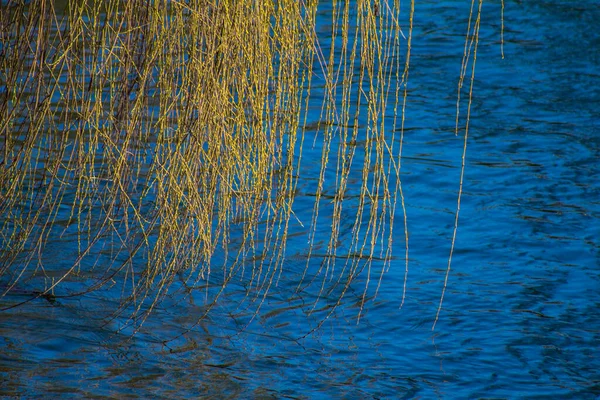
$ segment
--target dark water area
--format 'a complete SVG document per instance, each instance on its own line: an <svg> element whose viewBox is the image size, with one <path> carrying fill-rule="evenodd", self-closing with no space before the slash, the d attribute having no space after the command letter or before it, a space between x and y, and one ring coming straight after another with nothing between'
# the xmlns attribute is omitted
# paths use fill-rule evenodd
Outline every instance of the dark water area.
<svg viewBox="0 0 600 400"><path fill-rule="evenodd" d="M461 168L467 97L463 92L459 135L455 135L456 98L470 1L416 1L401 175L407 212L410 257L405 301L401 308L405 274L403 216L396 213L393 261L382 278L376 297L366 303L357 322L365 280L364 275L353 284L343 303L313 332L328 309L312 310L313 297L292 296L304 270L306 246L304 235L289 239L285 264L286 277L265 298L259 314L254 316L255 307L239 305L248 290L234 281L206 319L194 324L206 309L203 295L167 296L134 337L118 320L108 321L99 314L118 307L109 290L75 298L40 298L0 313L0 396L31 398L352 398L495 398L600 399L600 75L600 7L596 1L505 1L502 45L500 1L483 3L459 224L448 283L439 320L432 330L445 278L454 225ZM301 233L312 213L315 175L302 176L294 206L299 223L290 228ZM320 150L308 147L303 158L310 173L312 156L320 164ZM54 262L60 266L67 243L57 239ZM29 300L30 292L11 292L11 301ZM164 341L191 324L193 328L177 339ZM326 26L329 16L325 7L319 17ZM307 122L317 123L318 111ZM407 21L402 22L404 33L408 33Z"/></svg>

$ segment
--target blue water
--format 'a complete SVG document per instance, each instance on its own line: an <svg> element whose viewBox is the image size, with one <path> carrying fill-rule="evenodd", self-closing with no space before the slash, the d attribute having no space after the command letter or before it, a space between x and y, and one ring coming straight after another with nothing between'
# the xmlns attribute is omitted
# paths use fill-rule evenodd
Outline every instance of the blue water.
<svg viewBox="0 0 600 400"><path fill-rule="evenodd" d="M445 277L454 225L464 132L454 133L457 89L469 1L417 1L403 152L402 175L409 234L409 266L405 304L400 309L405 275L403 220L399 211L395 222L394 259L383 277L376 297L367 302L357 322L366 276L356 280L342 303L314 333L327 309L310 313L314 293L292 296L305 265L306 239L290 239L285 264L286 277L270 291L257 317L252 318L256 303L239 303L247 291L241 283L233 283L205 320L181 337L164 343L206 310L202 294L167 297L134 338L128 330L116 334L120 321L106 321L98 312L117 308L117 303L100 292L52 303L42 298L0 313L0 396L44 397L281 398L552 398L594 399L600 397L600 165L600 34L596 28L600 17L598 2L548 1L505 1L503 59L501 54L500 3L484 2L477 59L459 226L444 303L434 331L433 325ZM301 180L295 206L300 221L310 221L314 176ZM310 172L311 157L320 157L320 149L307 149L304 158ZM303 232L298 223L290 229ZM463 94L462 117L467 97Z"/></svg>

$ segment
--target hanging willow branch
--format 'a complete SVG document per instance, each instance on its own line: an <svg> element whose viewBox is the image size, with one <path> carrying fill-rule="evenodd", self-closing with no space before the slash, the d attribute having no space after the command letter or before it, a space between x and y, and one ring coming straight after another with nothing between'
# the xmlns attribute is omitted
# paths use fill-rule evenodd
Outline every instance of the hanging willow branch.
<svg viewBox="0 0 600 400"><path fill-rule="evenodd" d="M400 23L400 3L382 0L332 3L330 24L326 39L317 24L317 1L219 1L215 0L70 2L63 11L54 1L4 1L0 18L0 288L2 310L20 305L7 297L28 282L35 286L41 277L45 286L31 297L72 297L120 287L119 307L110 314L139 326L169 292L204 291L207 305L205 317L231 283L241 281L257 314L271 289L287 274L298 272L295 293L312 290L312 310L328 302L323 318L330 316L359 277L364 285L358 314L377 289L394 256L394 226L399 205L403 223L404 284L400 304L404 304L409 268L408 223L400 175L415 3L411 0L405 36ZM288 240L302 236L306 246L303 271L293 271L286 261ZM460 86L472 53L474 70L480 10L464 57ZM299 212L294 203L299 196L313 202L312 210ZM460 202L459 194L448 272L454 247Z"/></svg>

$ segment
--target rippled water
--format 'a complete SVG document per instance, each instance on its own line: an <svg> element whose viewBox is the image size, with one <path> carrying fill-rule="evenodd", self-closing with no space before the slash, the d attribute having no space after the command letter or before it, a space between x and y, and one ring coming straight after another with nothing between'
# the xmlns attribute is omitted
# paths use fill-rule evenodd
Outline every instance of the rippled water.
<svg viewBox="0 0 600 400"><path fill-rule="evenodd" d="M453 229L463 142L454 132L457 84L469 1L417 1L402 172L410 238L410 259L406 302L400 310L404 273L402 256L393 262L383 279L376 299L367 303L359 324L356 318L364 281L357 281L346 301L317 331L302 338L322 315L307 315L310 299L288 298L306 263L291 240L286 266L289 276L268 297L258 318L251 320L251 311L228 307L228 297L235 305L246 289L233 285L210 317L180 339L164 344L161 340L194 320L204 311L202 298L168 298L136 337L114 335L117 325L96 317L96 311L116 307L109 299L95 294L54 303L43 299L0 313L0 395L34 397L121 397L372 398L597 398L600 394L600 171L600 34L597 29L600 7L594 2L549 1L525 2L505 0L504 60L500 50L500 2L484 2L464 188L456 246L442 311L435 332L431 330L444 280ZM306 179L294 206L311 211L310 180ZM404 236L398 227L396 250L402 252Z"/></svg>

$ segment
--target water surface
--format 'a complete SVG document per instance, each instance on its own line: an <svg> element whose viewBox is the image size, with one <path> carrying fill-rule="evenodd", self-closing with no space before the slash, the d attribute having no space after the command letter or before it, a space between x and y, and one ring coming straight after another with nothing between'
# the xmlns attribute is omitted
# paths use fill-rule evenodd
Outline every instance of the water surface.
<svg viewBox="0 0 600 400"><path fill-rule="evenodd" d="M237 306L246 289L233 283L209 317L178 339L163 344L164 338L194 322L204 310L202 295L167 298L134 338L126 331L115 334L120 324L97 317L97 311L117 307L105 293L54 302L42 298L0 313L0 395L29 397L296 398L595 398L600 397L600 188L600 117L600 35L596 28L600 10L594 2L543 1L505 1L503 59L501 54L500 3L484 1L458 233L443 308L435 330L431 331L447 268L455 215L464 130L455 135L456 94L469 1L420 1L416 6L402 173L408 220L410 256L406 301L400 310L404 280L402 215L397 213L394 261L382 279L376 298L365 305L359 324L356 319L365 278L356 281L345 301L315 332L309 333L324 312L309 315L312 298L290 297L304 269L305 242L290 240L286 262L287 277L267 297L258 316ZM299 219L309 220L314 198L310 193L315 177L308 174L301 183L295 205ZM320 149L306 150L305 158L320 157ZM327 24L326 10L319 17Z"/></svg>

